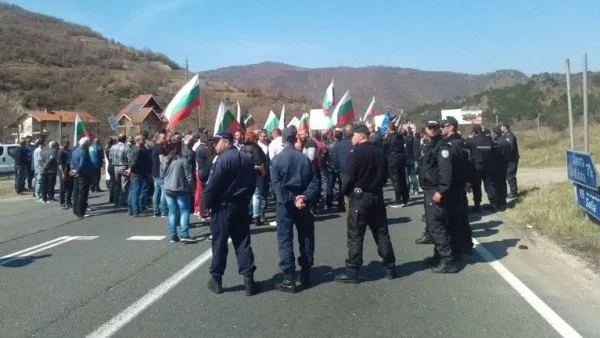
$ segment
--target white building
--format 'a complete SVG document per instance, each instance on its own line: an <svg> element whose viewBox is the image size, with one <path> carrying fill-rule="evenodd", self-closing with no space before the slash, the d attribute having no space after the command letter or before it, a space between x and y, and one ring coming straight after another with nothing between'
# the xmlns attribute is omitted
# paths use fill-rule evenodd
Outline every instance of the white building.
<svg viewBox="0 0 600 338"><path fill-rule="evenodd" d="M81 120L88 130L93 126L98 123L97 119L85 111L54 111L47 110L43 111L30 111L23 114L7 127L17 129L17 132L11 134L15 137L16 144L23 137L30 135L35 139L40 138L48 140L60 141L64 139L73 140L74 132L74 125L76 114L78 114Z"/></svg>
<svg viewBox="0 0 600 338"><path fill-rule="evenodd" d="M465 125L478 124L483 125L485 122L482 115L483 111L481 110L474 110L452 109L447 110L441 110L441 120L445 119L450 116L454 117L460 125Z"/></svg>

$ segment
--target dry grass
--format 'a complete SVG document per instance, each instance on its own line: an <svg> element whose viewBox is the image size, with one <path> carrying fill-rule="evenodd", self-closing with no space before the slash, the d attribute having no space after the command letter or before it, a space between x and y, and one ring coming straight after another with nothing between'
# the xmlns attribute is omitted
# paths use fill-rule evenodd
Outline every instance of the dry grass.
<svg viewBox="0 0 600 338"><path fill-rule="evenodd" d="M562 182L542 186L535 190L528 191L514 208L507 211L509 216L534 227L538 231L570 249L591 259L593 264L598 266L600 262L600 226L593 221L586 218L585 213L576 206L572 184L568 182Z"/></svg>
<svg viewBox="0 0 600 338"><path fill-rule="evenodd" d="M543 128L532 130L518 131L519 126L515 125L513 129L516 129L515 134L518 140L520 155L520 167L566 167L566 155L565 150L570 146L569 133L568 129L562 132L553 131L548 128ZM593 123L590 127L590 152L593 154L600 154L600 126ZM583 126L575 126L575 145L577 150L583 150Z"/></svg>
<svg viewBox="0 0 600 338"><path fill-rule="evenodd" d="M15 192L13 187L0 187L0 198L10 197L11 195L15 195Z"/></svg>

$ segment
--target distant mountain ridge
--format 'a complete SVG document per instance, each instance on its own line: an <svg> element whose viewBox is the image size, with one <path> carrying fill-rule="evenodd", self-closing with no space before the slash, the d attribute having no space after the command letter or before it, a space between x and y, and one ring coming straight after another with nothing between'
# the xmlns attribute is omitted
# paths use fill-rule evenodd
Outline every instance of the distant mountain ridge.
<svg viewBox="0 0 600 338"><path fill-rule="evenodd" d="M234 66L205 71L200 73L204 77L213 81L225 82L231 85L245 87L257 87L286 94L302 95L309 99L319 101L331 79L335 79L336 94L339 98L349 88L357 108L360 111L368 105L372 96L376 97L377 102L376 109L387 107L394 109L409 109L419 105L473 95L485 90L528 82L528 76L518 70L501 70L487 74L475 75L443 71L424 71L415 69L383 66L351 67L306 68L275 62L265 62L257 64Z"/></svg>

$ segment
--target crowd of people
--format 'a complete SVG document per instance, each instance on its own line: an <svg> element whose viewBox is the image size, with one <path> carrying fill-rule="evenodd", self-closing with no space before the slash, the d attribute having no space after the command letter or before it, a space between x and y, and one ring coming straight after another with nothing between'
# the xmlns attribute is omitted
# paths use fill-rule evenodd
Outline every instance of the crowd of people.
<svg viewBox="0 0 600 338"><path fill-rule="evenodd" d="M221 293L229 238L232 242L248 296L257 293L261 287L254 280L254 258L250 241L250 226L276 225L280 260L279 266L285 276L276 288L290 293L309 285L315 245L314 215L328 211L347 212L348 250L345 273L335 277L337 282L359 283L358 273L362 265L362 249L366 227L371 229L383 262L385 277L395 278L395 257L387 226L386 207L399 208L406 206L413 195L424 193L425 231L416 244L434 244L434 254L425 261L438 273L457 272L456 261L463 255L471 255L473 246L468 214L467 192L472 191L474 204L470 212L482 212L482 181L490 204L484 207L493 211L506 209L507 198L517 196L516 170L519 158L516 138L507 124L501 124L490 132L476 124L467 138L459 134L457 120L449 118L440 122L432 121L420 130L404 129L391 124L383 133L363 124L347 125L324 136L319 132L289 128L255 131L221 132L212 137L204 128L196 132L159 132L151 136L145 131L131 138L124 135L109 138L103 147L98 139L82 137L72 150L68 141L60 143L37 140L34 144L30 137L22 139L15 166L15 191L20 194L25 191L25 184L39 202L54 202L56 177L60 182L59 204L65 209L72 208L76 217L86 217L88 192L100 192L101 168L105 168L106 185L109 191L109 202L116 208L126 207L130 216L138 217L151 210L153 217L165 217L171 242L193 243L197 240L190 236L190 217L210 223L213 258L208 286L214 293ZM297 279L293 245L294 225L298 233L300 274ZM383 189L389 179L395 195L390 203L384 202ZM266 219L266 210L271 204L275 210L275 220Z"/></svg>

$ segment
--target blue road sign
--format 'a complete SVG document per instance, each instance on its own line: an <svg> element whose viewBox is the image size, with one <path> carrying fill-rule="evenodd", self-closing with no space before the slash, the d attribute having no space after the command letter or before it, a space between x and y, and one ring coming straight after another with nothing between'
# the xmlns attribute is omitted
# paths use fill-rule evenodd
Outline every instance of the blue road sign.
<svg viewBox="0 0 600 338"><path fill-rule="evenodd" d="M595 190L591 190L585 187L576 185L576 198L579 206L583 209L588 212L588 214L599 220L600 220L600 194Z"/></svg>
<svg viewBox="0 0 600 338"><path fill-rule="evenodd" d="M111 114L108 118L108 122L110 127L113 131L117 131L118 121L116 116L112 115Z"/></svg>
<svg viewBox="0 0 600 338"><path fill-rule="evenodd" d="M594 163L590 154L567 149L567 159L568 179L577 185L586 187L594 191L598 191L597 172Z"/></svg>

